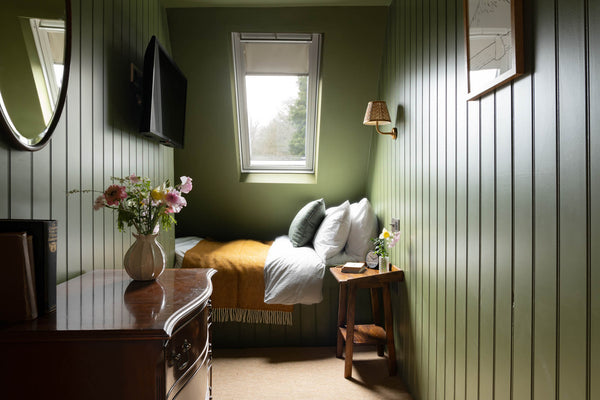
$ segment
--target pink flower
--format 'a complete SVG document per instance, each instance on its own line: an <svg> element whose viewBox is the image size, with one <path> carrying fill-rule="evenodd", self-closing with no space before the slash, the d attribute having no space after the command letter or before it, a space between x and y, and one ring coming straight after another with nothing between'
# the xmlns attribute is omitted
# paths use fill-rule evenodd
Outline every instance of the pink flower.
<svg viewBox="0 0 600 400"><path fill-rule="evenodd" d="M192 190L192 178L185 176L181 176L183 177L180 177L182 184L181 182L180 189L181 193L187 194L188 193Z"/></svg>
<svg viewBox="0 0 600 400"><path fill-rule="evenodd" d="M125 186L115 185L110 185L104 193L106 204L115 206L119 204L121 200L127 198L127 195Z"/></svg>
<svg viewBox="0 0 600 400"><path fill-rule="evenodd" d="M396 245L399 240L401 235L400 231L395 231L388 245L389 248L392 248Z"/></svg>
<svg viewBox="0 0 600 400"><path fill-rule="evenodd" d="M132 183L136 183L140 182L141 178L135 175L135 173L132 173L128 178Z"/></svg>
<svg viewBox="0 0 600 400"><path fill-rule="evenodd" d="M164 201L167 206L166 213L178 213L181 209L187 205L187 201L181 195L177 190L172 189L167 192L164 197Z"/></svg>
<svg viewBox="0 0 600 400"><path fill-rule="evenodd" d="M94 210L98 210L104 207L104 203L105 197L103 193L102 195L101 195L97 197L93 206Z"/></svg>

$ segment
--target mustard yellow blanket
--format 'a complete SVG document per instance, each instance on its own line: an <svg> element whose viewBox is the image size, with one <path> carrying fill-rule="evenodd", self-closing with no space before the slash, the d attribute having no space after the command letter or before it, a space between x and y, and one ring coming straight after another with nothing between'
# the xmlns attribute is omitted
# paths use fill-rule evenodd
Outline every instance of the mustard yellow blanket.
<svg viewBox="0 0 600 400"><path fill-rule="evenodd" d="M208 240L202 240L194 247L185 253L182 268L213 268L218 271L212 278L213 287L212 300L214 320L218 322L232 321L291 325L293 306L289 305L264 304L265 285L264 280L264 268L266 257L272 242L266 243L250 240L238 240L230 242L219 242Z"/></svg>

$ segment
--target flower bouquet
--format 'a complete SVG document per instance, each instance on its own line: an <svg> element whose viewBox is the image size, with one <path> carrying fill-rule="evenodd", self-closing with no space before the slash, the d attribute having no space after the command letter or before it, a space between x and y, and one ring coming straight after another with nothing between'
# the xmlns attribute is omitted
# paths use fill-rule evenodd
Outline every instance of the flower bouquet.
<svg viewBox="0 0 600 400"><path fill-rule="evenodd" d="M400 238L400 231L391 232L384 228L378 238L372 238L371 240L375 245L375 252L379 257L379 268L380 272L388 272L389 260L389 254L388 249L392 248L396 245Z"/></svg>
<svg viewBox="0 0 600 400"><path fill-rule="evenodd" d="M150 179L137 176L133 174L125 178L112 177L113 183L95 199L94 210L105 208L117 211L118 230L123 231L125 227L134 227L137 233L133 233L136 240L125 255L123 263L126 271L135 280L154 280L163 272L165 265L164 249L156 240L161 226L167 230L171 228L176 222L174 215L188 204L182 194L188 194L192 189L192 179L186 176L182 176L180 185L172 186L168 180L156 187L152 186ZM68 193L76 193L81 191L75 190ZM89 189L81 192L90 192Z"/></svg>
<svg viewBox="0 0 600 400"><path fill-rule="evenodd" d="M98 210L104 207L116 210L118 217L118 229L122 232L125 226L134 227L139 235L157 234L161 226L168 231L176 222L174 215L188 204L182 194L188 194L192 189L192 179L186 176L182 176L180 185L172 186L168 180L153 188L150 179L137 176L133 174L125 178L112 177L113 183L95 200L94 209Z"/></svg>

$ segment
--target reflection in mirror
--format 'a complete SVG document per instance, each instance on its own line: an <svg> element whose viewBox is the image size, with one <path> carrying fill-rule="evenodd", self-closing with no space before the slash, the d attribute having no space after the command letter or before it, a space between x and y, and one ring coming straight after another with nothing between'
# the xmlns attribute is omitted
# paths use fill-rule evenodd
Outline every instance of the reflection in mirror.
<svg viewBox="0 0 600 400"><path fill-rule="evenodd" d="M70 16L69 3L64 0L31 1L11 0L4 3L0 19L0 45L2 49L2 58L0 58L0 108L4 130L8 133L9 137L19 148L29 150L38 150L46 144L58 120L64 101L68 76L68 67L70 51Z"/></svg>
<svg viewBox="0 0 600 400"><path fill-rule="evenodd" d="M468 18L466 20L466 28L468 48L469 98L473 99L489 91L522 73L520 47L520 27L516 26L516 19L520 22L521 16L520 11L515 19L515 13L520 7L518 0L465 0L465 6Z"/></svg>

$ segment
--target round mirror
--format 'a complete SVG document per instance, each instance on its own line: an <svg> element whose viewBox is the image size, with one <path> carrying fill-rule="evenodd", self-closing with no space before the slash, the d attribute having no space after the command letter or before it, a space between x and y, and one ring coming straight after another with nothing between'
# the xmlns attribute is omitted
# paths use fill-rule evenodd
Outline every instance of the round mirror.
<svg viewBox="0 0 600 400"><path fill-rule="evenodd" d="M32 151L39 150L47 144L58 121L65 101L69 71L71 44L71 13L69 0L46 0L42 1L24 0L9 0L3 2L0 18L0 48L2 52L0 59L0 127L4 132L4 136L19 149Z"/></svg>

